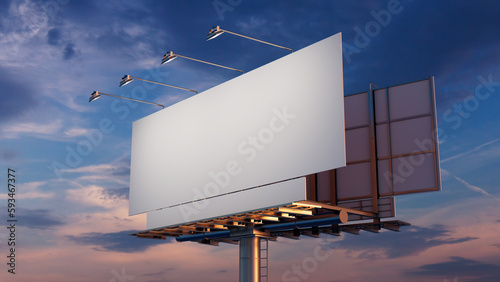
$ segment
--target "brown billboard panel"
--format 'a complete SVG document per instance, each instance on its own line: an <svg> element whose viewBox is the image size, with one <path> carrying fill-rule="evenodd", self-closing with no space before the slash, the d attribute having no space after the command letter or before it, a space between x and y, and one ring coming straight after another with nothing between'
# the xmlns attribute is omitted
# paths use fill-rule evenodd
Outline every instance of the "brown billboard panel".
<svg viewBox="0 0 500 282"><path fill-rule="evenodd" d="M434 78L427 79L369 91L344 97L346 149L346 167L315 174L315 197L317 201L326 202L336 205L354 208L358 207L364 210L378 212L380 217L394 216L394 201L392 196L398 195L441 190L440 175L434 85ZM372 169L375 164L376 170Z"/></svg>
<svg viewBox="0 0 500 282"><path fill-rule="evenodd" d="M386 196L415 193L430 191L437 191L441 189L436 119L436 114L434 84L434 78L429 79L376 90L374 92L377 153L378 188L379 196Z"/></svg>

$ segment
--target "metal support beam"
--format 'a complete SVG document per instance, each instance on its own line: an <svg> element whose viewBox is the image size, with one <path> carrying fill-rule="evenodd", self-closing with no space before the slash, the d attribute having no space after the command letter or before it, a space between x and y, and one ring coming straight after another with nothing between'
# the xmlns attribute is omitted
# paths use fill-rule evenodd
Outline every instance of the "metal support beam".
<svg viewBox="0 0 500 282"><path fill-rule="evenodd" d="M262 230L271 231L275 231L295 229L315 227L316 226L329 225L343 223L347 223L347 212L338 217L334 217L317 219L297 221L292 221L280 223L264 225L260 227Z"/></svg>
<svg viewBox="0 0 500 282"><path fill-rule="evenodd" d="M359 235L359 228L351 227L343 227L342 226L341 231L352 234L357 235Z"/></svg>
<svg viewBox="0 0 500 282"><path fill-rule="evenodd" d="M297 235L295 231L288 231L280 232L279 236L286 238L295 240L299 240L300 238L300 230L298 230Z"/></svg>
<svg viewBox="0 0 500 282"><path fill-rule="evenodd" d="M338 205L337 204L337 196L336 185L337 187L336 180L336 170L334 169L332 170L330 170L330 204L334 206Z"/></svg>
<svg viewBox="0 0 500 282"><path fill-rule="evenodd" d="M230 236L230 231L220 231L216 232L210 232L193 235L185 235L177 237L176 240L179 242L191 241L195 241L207 239L214 239L225 238Z"/></svg>
<svg viewBox="0 0 500 282"><path fill-rule="evenodd" d="M395 224L383 223L382 226L384 228L392 231L399 232L400 230L399 225Z"/></svg>
<svg viewBox="0 0 500 282"><path fill-rule="evenodd" d="M377 217L373 219L375 223L376 222L380 222L380 219L378 217L379 210L378 205L378 173L377 169L378 165L377 160L377 148L376 144L377 140L376 134L375 107L375 99L374 95L375 91L372 89L372 85L377 86L370 82L369 87L369 94L368 92L369 100L369 107L370 129L370 157L371 177L372 209L373 213L377 214Z"/></svg>
<svg viewBox="0 0 500 282"><path fill-rule="evenodd" d="M323 233L335 236L340 236L340 230L338 226L339 225L332 225L331 227L323 228L320 229L320 232L324 232Z"/></svg>
<svg viewBox="0 0 500 282"><path fill-rule="evenodd" d="M238 242L238 241L228 239L224 238L220 238L222 239L217 239L217 241L229 244L236 244L237 246Z"/></svg>
<svg viewBox="0 0 500 282"><path fill-rule="evenodd" d="M307 198L308 200L317 201L317 174L312 174L307 176L306 177L306 182Z"/></svg>
<svg viewBox="0 0 500 282"><path fill-rule="evenodd" d="M292 204L302 204L317 205L324 209L332 210L341 212L342 211L349 213L360 215L371 217L373 217L377 216L375 213L371 212L363 211L350 208L335 206L319 202L307 201L298 201L300 202L295 202Z"/></svg>
<svg viewBox="0 0 500 282"><path fill-rule="evenodd" d="M239 265L239 282L258 282L260 278L260 238L256 237L249 237L240 239L239 244L239 254L240 258Z"/></svg>

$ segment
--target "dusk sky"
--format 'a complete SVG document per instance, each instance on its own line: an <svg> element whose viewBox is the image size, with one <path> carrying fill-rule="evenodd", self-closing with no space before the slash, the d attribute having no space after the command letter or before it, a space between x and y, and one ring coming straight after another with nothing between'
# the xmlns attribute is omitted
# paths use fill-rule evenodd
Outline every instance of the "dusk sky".
<svg viewBox="0 0 500 282"><path fill-rule="evenodd" d="M318 239L303 236L298 241L282 238L269 244L271 281L353 281L500 281L500 35L500 1L396 1L252 1L248 0L170 1L82 1L72 0L0 1L0 226L0 281L238 281L238 246L225 244L215 247L196 243L141 239L127 235L146 228L146 215L128 216L132 122L160 110L158 106L134 103L109 97L88 104L89 95L95 90L117 95L137 98L169 106L190 97L193 93L136 81L125 87L117 87L124 74L203 91L238 76L237 72L181 59L159 66L164 53L171 50L180 54L250 71L286 55L288 51L226 34L210 42L204 39L213 25L298 50L342 31L345 95L367 91L370 81L383 87L435 77L442 181L442 191L396 197L396 219L412 223L398 232L385 230L377 234L363 232L358 236L344 233L339 237L323 235ZM16 275L8 273L7 174L8 167L16 171ZM326 254L311 267L304 269L318 247ZM302 267L301 275L293 273L296 267ZM103 120L108 122L103 131Z"/></svg>

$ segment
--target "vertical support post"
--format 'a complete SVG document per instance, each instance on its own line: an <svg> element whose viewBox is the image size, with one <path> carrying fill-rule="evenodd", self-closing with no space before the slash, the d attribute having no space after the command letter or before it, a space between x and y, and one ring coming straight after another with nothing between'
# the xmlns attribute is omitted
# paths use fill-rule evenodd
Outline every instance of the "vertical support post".
<svg viewBox="0 0 500 282"><path fill-rule="evenodd" d="M370 123L370 149L371 171L371 175L372 197L372 202L373 212L377 214L379 213L378 204L378 176L377 165L378 167L377 158L376 138L375 105L375 101L374 92L375 92L372 88L372 84L370 81L369 87L369 91L368 95L369 99L369 113ZM374 223L380 222L380 218L375 218Z"/></svg>
<svg viewBox="0 0 500 282"><path fill-rule="evenodd" d="M306 193L307 199L307 200L312 201L317 201L317 174L306 175L306 187L307 195Z"/></svg>
<svg viewBox="0 0 500 282"><path fill-rule="evenodd" d="M440 187L441 185L441 175L439 161L439 145L437 141L438 136L437 122L435 100L435 86L434 77L430 76L429 80L430 94L431 107L432 117L433 122L432 125L433 129L432 133L433 145L435 164L435 177L436 187Z"/></svg>
<svg viewBox="0 0 500 282"><path fill-rule="evenodd" d="M336 184L336 170L334 169L330 171L330 204L335 206L337 205Z"/></svg>
<svg viewBox="0 0 500 282"><path fill-rule="evenodd" d="M394 190L393 171L392 164L393 160L392 155L392 141L391 124L390 107L389 94L388 90L389 86L386 86L386 103L387 113L388 141L389 149L388 147L389 153L389 169L390 189L390 193L394 195Z"/></svg>
<svg viewBox="0 0 500 282"><path fill-rule="evenodd" d="M260 276L260 237L255 237L242 238L239 242L239 254L240 258L239 265L239 282L259 282Z"/></svg>

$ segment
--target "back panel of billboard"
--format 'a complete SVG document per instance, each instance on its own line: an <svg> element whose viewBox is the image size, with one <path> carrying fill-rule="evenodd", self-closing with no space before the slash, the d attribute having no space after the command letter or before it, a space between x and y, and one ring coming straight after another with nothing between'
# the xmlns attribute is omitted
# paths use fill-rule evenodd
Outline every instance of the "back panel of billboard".
<svg viewBox="0 0 500 282"><path fill-rule="evenodd" d="M370 103L369 92L346 96L344 102L345 106L346 166L333 171L316 174L317 184L317 200L324 202L334 202L339 205L343 203L356 206L365 200L373 198L373 185L376 185L378 197L390 197L398 195L441 190L438 144L436 129L436 109L435 104L434 81L432 77L428 79L375 90L373 94L373 104ZM372 125L374 126L375 146L371 147L370 141ZM370 122L370 107L373 107L374 117L374 122ZM373 178L372 164L376 164L376 174ZM371 150L375 150L374 159L371 159Z"/></svg>
<svg viewBox="0 0 500 282"><path fill-rule="evenodd" d="M220 197L246 189L278 182L344 166L345 162L343 89L341 34L339 33L197 95L137 121L133 125L130 191L130 215L186 204L207 198Z"/></svg>

